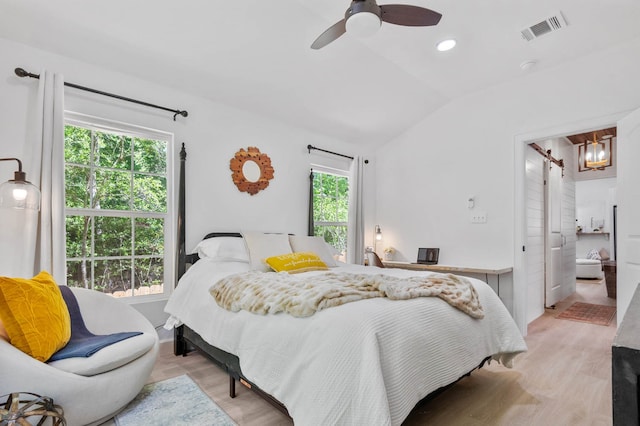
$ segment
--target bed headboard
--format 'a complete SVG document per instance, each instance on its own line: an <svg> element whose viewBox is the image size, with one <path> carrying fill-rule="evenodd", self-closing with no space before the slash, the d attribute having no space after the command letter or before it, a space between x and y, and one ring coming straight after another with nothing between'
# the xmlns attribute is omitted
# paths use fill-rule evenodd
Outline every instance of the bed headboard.
<svg viewBox="0 0 640 426"><path fill-rule="evenodd" d="M208 234L202 239L205 240L210 238L221 237L238 237L242 238L242 234L238 232L213 232Z"/></svg>

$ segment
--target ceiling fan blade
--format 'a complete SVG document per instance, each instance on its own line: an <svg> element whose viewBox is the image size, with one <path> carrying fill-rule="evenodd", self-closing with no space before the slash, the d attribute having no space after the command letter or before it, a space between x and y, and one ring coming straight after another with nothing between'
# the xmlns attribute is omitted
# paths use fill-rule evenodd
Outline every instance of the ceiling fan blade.
<svg viewBox="0 0 640 426"><path fill-rule="evenodd" d="M346 32L346 21L347 20L343 19L332 26L325 31L315 40L311 46L312 49L319 49L327 45L335 40L341 36Z"/></svg>
<svg viewBox="0 0 640 426"><path fill-rule="evenodd" d="M432 26L438 24L442 16L440 13L421 7L410 5L381 5L381 19L382 21L398 25L409 26Z"/></svg>

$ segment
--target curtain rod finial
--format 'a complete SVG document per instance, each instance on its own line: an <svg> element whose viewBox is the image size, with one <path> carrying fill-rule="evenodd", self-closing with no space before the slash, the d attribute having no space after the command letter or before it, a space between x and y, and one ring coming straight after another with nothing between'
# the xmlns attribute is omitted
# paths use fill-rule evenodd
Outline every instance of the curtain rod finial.
<svg viewBox="0 0 640 426"><path fill-rule="evenodd" d="M176 110L174 115L173 116L173 121L176 121L176 117L179 115L184 116L182 117L186 117L188 116L188 112L186 111Z"/></svg>
<svg viewBox="0 0 640 426"><path fill-rule="evenodd" d="M28 75L28 74L23 68L17 67L19 68L15 68L15 74L20 77L27 77Z"/></svg>

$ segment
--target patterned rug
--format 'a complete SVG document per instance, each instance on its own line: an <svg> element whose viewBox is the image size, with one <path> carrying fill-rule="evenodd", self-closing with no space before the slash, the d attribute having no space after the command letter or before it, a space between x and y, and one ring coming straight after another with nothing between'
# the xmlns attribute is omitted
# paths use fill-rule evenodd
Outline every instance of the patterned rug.
<svg viewBox="0 0 640 426"><path fill-rule="evenodd" d="M608 326L616 313L616 307L579 302L575 302L567 309L558 315L557 318Z"/></svg>
<svg viewBox="0 0 640 426"><path fill-rule="evenodd" d="M187 425L206 426L210 425L223 426L236 426L235 422L203 392L193 380L187 374L177 377L146 385L138 395L115 419L115 425L120 426L134 426Z"/></svg>

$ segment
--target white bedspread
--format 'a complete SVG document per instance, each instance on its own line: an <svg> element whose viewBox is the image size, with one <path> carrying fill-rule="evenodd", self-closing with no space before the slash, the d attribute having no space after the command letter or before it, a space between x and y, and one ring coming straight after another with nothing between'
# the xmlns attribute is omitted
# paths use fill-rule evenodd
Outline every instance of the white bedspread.
<svg viewBox="0 0 640 426"><path fill-rule="evenodd" d="M264 316L242 311L234 313L219 307L208 291L223 276L248 270L247 263L215 263L200 259L182 278L165 309L171 316L167 323L168 327L184 322L212 345L239 356L242 372L251 381L284 404L297 425L399 425L422 398L437 389L454 381L477 366L484 357L491 356L509 367L515 354L526 351L526 345L509 313L492 289L479 280L470 279L476 289L485 312L485 319L474 319L437 298L429 297L398 301L381 298L368 299L327 309L305 318L297 318L284 314ZM378 273L400 277L432 274L413 271L349 265L333 268L331 272Z"/></svg>

